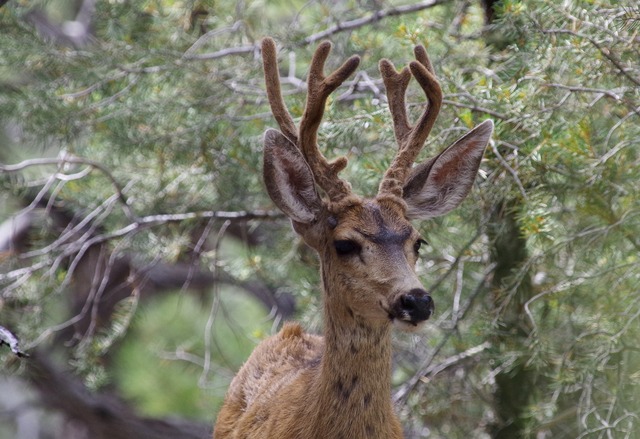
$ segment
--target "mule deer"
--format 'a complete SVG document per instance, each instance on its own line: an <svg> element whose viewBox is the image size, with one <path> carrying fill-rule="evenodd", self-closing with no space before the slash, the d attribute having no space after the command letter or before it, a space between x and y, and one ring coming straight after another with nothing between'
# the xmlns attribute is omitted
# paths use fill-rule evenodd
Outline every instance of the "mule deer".
<svg viewBox="0 0 640 439"><path fill-rule="evenodd" d="M483 122L435 157L413 167L414 161L434 124L442 103L442 92L423 46L414 49L416 59L398 73L391 62L383 59L378 65L386 88L395 135L399 148L374 198L363 198L352 193L350 184L337 176L347 163L345 157L329 162L317 148L317 135L328 96L355 71L360 62L356 55L327 77L322 73L332 45L325 41L318 46L310 66L306 106L298 129L285 106L281 93L275 42L268 37L261 43L268 100L281 131L269 129L264 136L264 180L271 199L291 219L294 229L320 256L324 307L324 337L306 334L298 324L288 322L278 334L265 340L258 346L232 382L215 427L215 439L234 438L321 439L402 438L402 430L391 401L391 329L394 325L406 330L413 330L425 322L434 311L434 303L414 272L422 239L410 221L443 215L459 205L471 188L493 129L492 121ZM426 94L427 107L414 126L409 125L404 95L412 75Z"/></svg>

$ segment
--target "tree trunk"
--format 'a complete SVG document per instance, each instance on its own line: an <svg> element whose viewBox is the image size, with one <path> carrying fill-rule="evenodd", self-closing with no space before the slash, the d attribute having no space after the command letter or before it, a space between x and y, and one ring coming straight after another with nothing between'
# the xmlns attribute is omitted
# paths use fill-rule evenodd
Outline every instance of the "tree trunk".
<svg viewBox="0 0 640 439"><path fill-rule="evenodd" d="M492 258L496 266L492 283L493 298L496 326L493 343L497 350L496 365L499 371L495 378L495 410L498 419L491 429L492 437L496 439L514 439L526 437L526 411L534 393L536 378L535 372L527 368L527 342L531 329L526 320L523 306L532 295L532 285L529 271L525 266L527 259L526 239L522 236L516 215L517 200L510 200L499 204L491 215L488 231L492 244ZM510 363L515 356L515 362Z"/></svg>

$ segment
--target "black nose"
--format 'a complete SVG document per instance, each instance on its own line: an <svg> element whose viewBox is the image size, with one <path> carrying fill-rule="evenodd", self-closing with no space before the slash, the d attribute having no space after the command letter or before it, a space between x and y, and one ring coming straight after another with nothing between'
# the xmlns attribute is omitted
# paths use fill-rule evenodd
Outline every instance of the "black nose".
<svg viewBox="0 0 640 439"><path fill-rule="evenodd" d="M433 314L434 308L434 302L427 292L422 289L414 289L409 292L401 296L399 300L400 309L403 315L403 320L407 320L415 324L419 323L428 319Z"/></svg>

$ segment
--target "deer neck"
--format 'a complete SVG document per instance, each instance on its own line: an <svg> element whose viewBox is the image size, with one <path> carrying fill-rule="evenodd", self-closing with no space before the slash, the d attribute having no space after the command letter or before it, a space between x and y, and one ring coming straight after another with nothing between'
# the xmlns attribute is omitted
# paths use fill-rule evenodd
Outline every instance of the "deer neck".
<svg viewBox="0 0 640 439"><path fill-rule="evenodd" d="M357 313L347 307L342 300L345 294L340 285L332 284L323 273L324 282L324 333L325 347L321 362L317 384L318 396L316 437L385 438L397 437L392 433L396 420L391 401L391 348L390 325L381 325L371 326L357 317Z"/></svg>

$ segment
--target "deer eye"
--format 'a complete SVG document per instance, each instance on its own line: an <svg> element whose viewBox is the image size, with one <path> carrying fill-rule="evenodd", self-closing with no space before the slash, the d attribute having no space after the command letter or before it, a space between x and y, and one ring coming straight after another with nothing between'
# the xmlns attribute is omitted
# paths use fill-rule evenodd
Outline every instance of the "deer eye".
<svg viewBox="0 0 640 439"><path fill-rule="evenodd" d="M338 255L344 256L359 253L361 249L361 245L354 241L350 240L334 240L334 246Z"/></svg>
<svg viewBox="0 0 640 439"><path fill-rule="evenodd" d="M414 244L413 249L417 256L418 255L421 248L422 244L427 244L427 242L423 239L418 239Z"/></svg>

